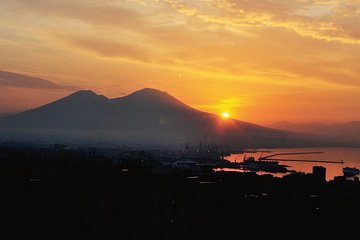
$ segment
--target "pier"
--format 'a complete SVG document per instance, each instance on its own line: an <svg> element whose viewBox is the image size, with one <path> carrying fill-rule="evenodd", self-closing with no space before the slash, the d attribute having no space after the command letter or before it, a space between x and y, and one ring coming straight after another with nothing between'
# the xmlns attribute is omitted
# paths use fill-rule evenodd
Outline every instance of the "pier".
<svg viewBox="0 0 360 240"><path fill-rule="evenodd" d="M343 164L344 162L343 160L339 161L321 160L312 160L294 159L287 159L277 158L273 158L271 157L280 156L296 155L313 154L321 154L324 152L295 152L293 153L282 153L274 154L258 158L260 159L258 160L269 161L281 161L296 162L300 162L319 163L330 163L339 164Z"/></svg>

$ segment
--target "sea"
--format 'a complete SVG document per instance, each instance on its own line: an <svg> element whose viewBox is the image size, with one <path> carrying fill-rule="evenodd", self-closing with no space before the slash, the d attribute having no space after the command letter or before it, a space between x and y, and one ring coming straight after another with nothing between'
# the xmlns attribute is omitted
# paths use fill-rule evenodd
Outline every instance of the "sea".
<svg viewBox="0 0 360 240"><path fill-rule="evenodd" d="M326 180L333 180L337 176L343 176L342 168L347 167L355 167L360 169L360 148L285 148L287 149L279 148L277 149L258 149L248 150L240 154L232 154L226 157L226 159L232 162L239 162L243 161L244 157L254 156L256 159L274 154L287 153L301 153L294 155L280 155L272 157L278 159L303 160L325 161L338 162L344 162L342 163L333 163L311 162L299 162L276 160L282 165L287 165L289 170L300 171L306 173L312 173L313 166L322 166L326 168ZM283 174L277 174L275 175L281 177ZM310 152L312 154L305 154Z"/></svg>

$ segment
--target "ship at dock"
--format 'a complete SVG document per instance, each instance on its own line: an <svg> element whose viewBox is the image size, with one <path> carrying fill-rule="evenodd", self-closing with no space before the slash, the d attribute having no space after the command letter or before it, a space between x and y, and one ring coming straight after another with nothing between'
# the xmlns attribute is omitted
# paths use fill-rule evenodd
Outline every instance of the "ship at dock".
<svg viewBox="0 0 360 240"><path fill-rule="evenodd" d="M359 169L355 167L344 167L343 169L343 173L345 177L354 177L360 174L360 169Z"/></svg>
<svg viewBox="0 0 360 240"><path fill-rule="evenodd" d="M245 156L242 163L242 166L244 170L258 171L261 171L273 173L284 173L288 172L287 165L283 165L278 162L280 161L266 161L259 159L255 159L255 157L251 156L247 157Z"/></svg>

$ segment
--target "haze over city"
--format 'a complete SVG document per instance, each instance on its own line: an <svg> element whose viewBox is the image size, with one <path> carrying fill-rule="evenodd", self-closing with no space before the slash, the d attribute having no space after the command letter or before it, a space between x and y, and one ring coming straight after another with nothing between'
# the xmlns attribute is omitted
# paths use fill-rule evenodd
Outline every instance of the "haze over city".
<svg viewBox="0 0 360 240"><path fill-rule="evenodd" d="M295 123L320 122L328 123L347 122L360 119L360 71L358 65L360 61L360 43L358 22L360 22L360 3L356 1L319 1L315 0L265 1L219 0L213 1L161 0L152 1L130 0L121 1L67 0L2 0L0 7L0 112L18 112L34 108L66 96L80 89L90 89L111 98L124 96L146 87L155 88L167 92L193 108L217 114L228 113L230 117L264 125L280 121L289 121Z"/></svg>

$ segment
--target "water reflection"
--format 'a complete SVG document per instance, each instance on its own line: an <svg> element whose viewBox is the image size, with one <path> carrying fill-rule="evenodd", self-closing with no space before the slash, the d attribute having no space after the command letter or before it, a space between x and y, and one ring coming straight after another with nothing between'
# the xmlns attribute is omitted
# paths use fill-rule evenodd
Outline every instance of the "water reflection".
<svg viewBox="0 0 360 240"><path fill-rule="evenodd" d="M321 154L295 155L284 156L283 159L297 159L312 160L325 161L323 160L332 161L343 161L343 164L335 163L323 163L301 162L290 162L278 160L280 164L288 165L289 170L301 171L307 173L311 173L313 166L322 166L326 168L326 180L332 180L336 176L343 176L342 167L355 167L360 168L360 148L305 148L307 149L299 148L293 148L291 149L259 149L255 152L248 152L241 154L233 154L225 158L233 162L241 162L245 156L253 156L257 159L262 156L280 153L297 152L295 153L308 152L324 152ZM282 158L281 156L276 158Z"/></svg>

